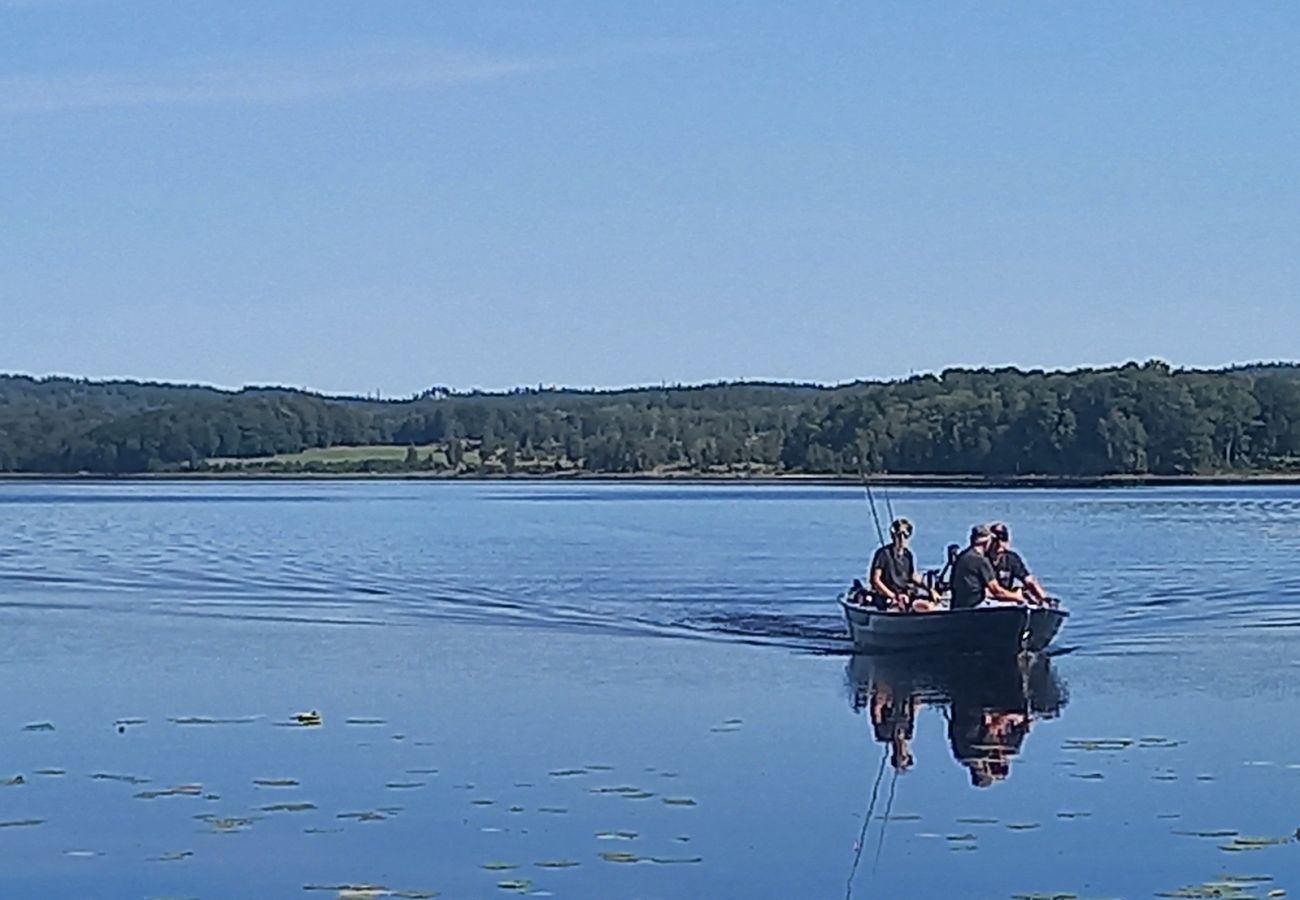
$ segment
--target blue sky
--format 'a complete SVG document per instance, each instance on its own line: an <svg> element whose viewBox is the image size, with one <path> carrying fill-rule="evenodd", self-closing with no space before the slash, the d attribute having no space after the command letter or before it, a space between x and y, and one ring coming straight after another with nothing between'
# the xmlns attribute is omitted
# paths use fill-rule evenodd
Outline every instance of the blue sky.
<svg viewBox="0 0 1300 900"><path fill-rule="evenodd" d="M1063 367L1159 357L1190 366L1298 356L1300 288L1300 7L1285 3L1088 4L653 2L192 2L185 0L0 0L0 371L300 385L330 391L408 393L426 386L613 385L748 377L832 381L980 363Z"/></svg>

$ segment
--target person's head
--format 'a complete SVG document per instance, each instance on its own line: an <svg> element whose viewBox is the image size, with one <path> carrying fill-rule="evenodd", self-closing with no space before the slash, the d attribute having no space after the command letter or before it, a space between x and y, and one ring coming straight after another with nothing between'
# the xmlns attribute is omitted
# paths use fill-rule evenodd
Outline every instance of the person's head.
<svg viewBox="0 0 1300 900"><path fill-rule="evenodd" d="M986 552L989 546L991 539L991 532L988 526L983 524L973 526L970 533L970 546L982 552Z"/></svg>
<svg viewBox="0 0 1300 900"><path fill-rule="evenodd" d="M890 526L890 535L893 542L899 544L905 544L910 538L913 532L913 527L911 522L905 518L898 518L893 521Z"/></svg>
<svg viewBox="0 0 1300 900"><path fill-rule="evenodd" d="M989 524L989 528L991 536L991 546L1000 549L1006 548L1009 544L1009 530L1007 525L1003 522L994 522Z"/></svg>

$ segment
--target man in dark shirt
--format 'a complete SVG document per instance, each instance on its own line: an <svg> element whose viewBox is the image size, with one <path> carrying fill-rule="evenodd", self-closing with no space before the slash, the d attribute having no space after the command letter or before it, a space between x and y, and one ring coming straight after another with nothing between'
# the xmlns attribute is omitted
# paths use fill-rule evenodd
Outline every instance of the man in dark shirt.
<svg viewBox="0 0 1300 900"><path fill-rule="evenodd" d="M891 523L890 530L891 542L877 549L870 565L869 582L872 593L883 600L886 607L922 610L911 599L914 588L923 585L922 580L916 571L913 555L907 544L913 532L913 526L906 518L900 518Z"/></svg>
<svg viewBox="0 0 1300 900"><path fill-rule="evenodd" d="M1009 547L1009 530L1007 524L1000 522L990 523L991 540L989 545L988 556L1000 584L1007 589L1014 589L1018 584L1023 586L1025 595L1040 603L1044 603L1047 599L1046 593L1036 579L1028 569L1021 556Z"/></svg>
<svg viewBox="0 0 1300 900"><path fill-rule="evenodd" d="M990 530L986 525L978 525L972 528L969 547L959 555L952 568L952 595L950 607L954 610L974 608L982 603L987 595L997 602L1018 603L1023 601L1021 592L1003 587L998 581L993 567L985 555L992 537Z"/></svg>

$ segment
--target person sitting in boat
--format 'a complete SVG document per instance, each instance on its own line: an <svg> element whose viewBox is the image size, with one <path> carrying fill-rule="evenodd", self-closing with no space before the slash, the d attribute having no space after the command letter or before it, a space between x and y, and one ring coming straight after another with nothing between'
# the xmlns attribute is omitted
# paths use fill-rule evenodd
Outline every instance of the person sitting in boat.
<svg viewBox="0 0 1300 900"><path fill-rule="evenodd" d="M899 518L892 522L890 528L891 542L877 549L871 562L869 580L872 597L878 606L903 611L925 612L933 608L929 601L916 595L924 591L923 580L917 572L912 552L907 545L913 532L913 525L905 518Z"/></svg>
<svg viewBox="0 0 1300 900"><path fill-rule="evenodd" d="M1047 595L1037 580L1028 569L1022 557L1009 546L1009 528L1004 522L994 522L989 525L991 539L989 544L988 557L1000 584L1007 589L1014 589L1018 584L1023 586L1024 593L1040 604L1047 602Z"/></svg>
<svg viewBox="0 0 1300 900"><path fill-rule="evenodd" d="M951 577L952 589L950 608L954 610L975 608L985 602L986 598L999 603L1021 603L1025 600L1020 590L1006 588L998 581L995 570L986 555L992 538L988 525L976 525L971 530L969 546L961 553L953 564Z"/></svg>

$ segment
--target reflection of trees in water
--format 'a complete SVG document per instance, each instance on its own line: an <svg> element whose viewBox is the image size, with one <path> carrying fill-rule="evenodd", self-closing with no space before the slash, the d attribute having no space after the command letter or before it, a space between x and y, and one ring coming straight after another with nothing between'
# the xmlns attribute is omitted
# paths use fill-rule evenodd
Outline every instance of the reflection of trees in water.
<svg viewBox="0 0 1300 900"><path fill-rule="evenodd" d="M854 711L868 711L876 741L887 746L890 764L900 773L916 765L911 745L914 736L916 713L925 703L940 708L946 718L949 746L955 760L968 769L973 786L986 787L1009 776L1012 758L1019 753L1035 719L1056 717L1068 701L1066 690L1046 655L1036 654L1004 657L955 657L948 659L853 656L847 671Z"/></svg>

